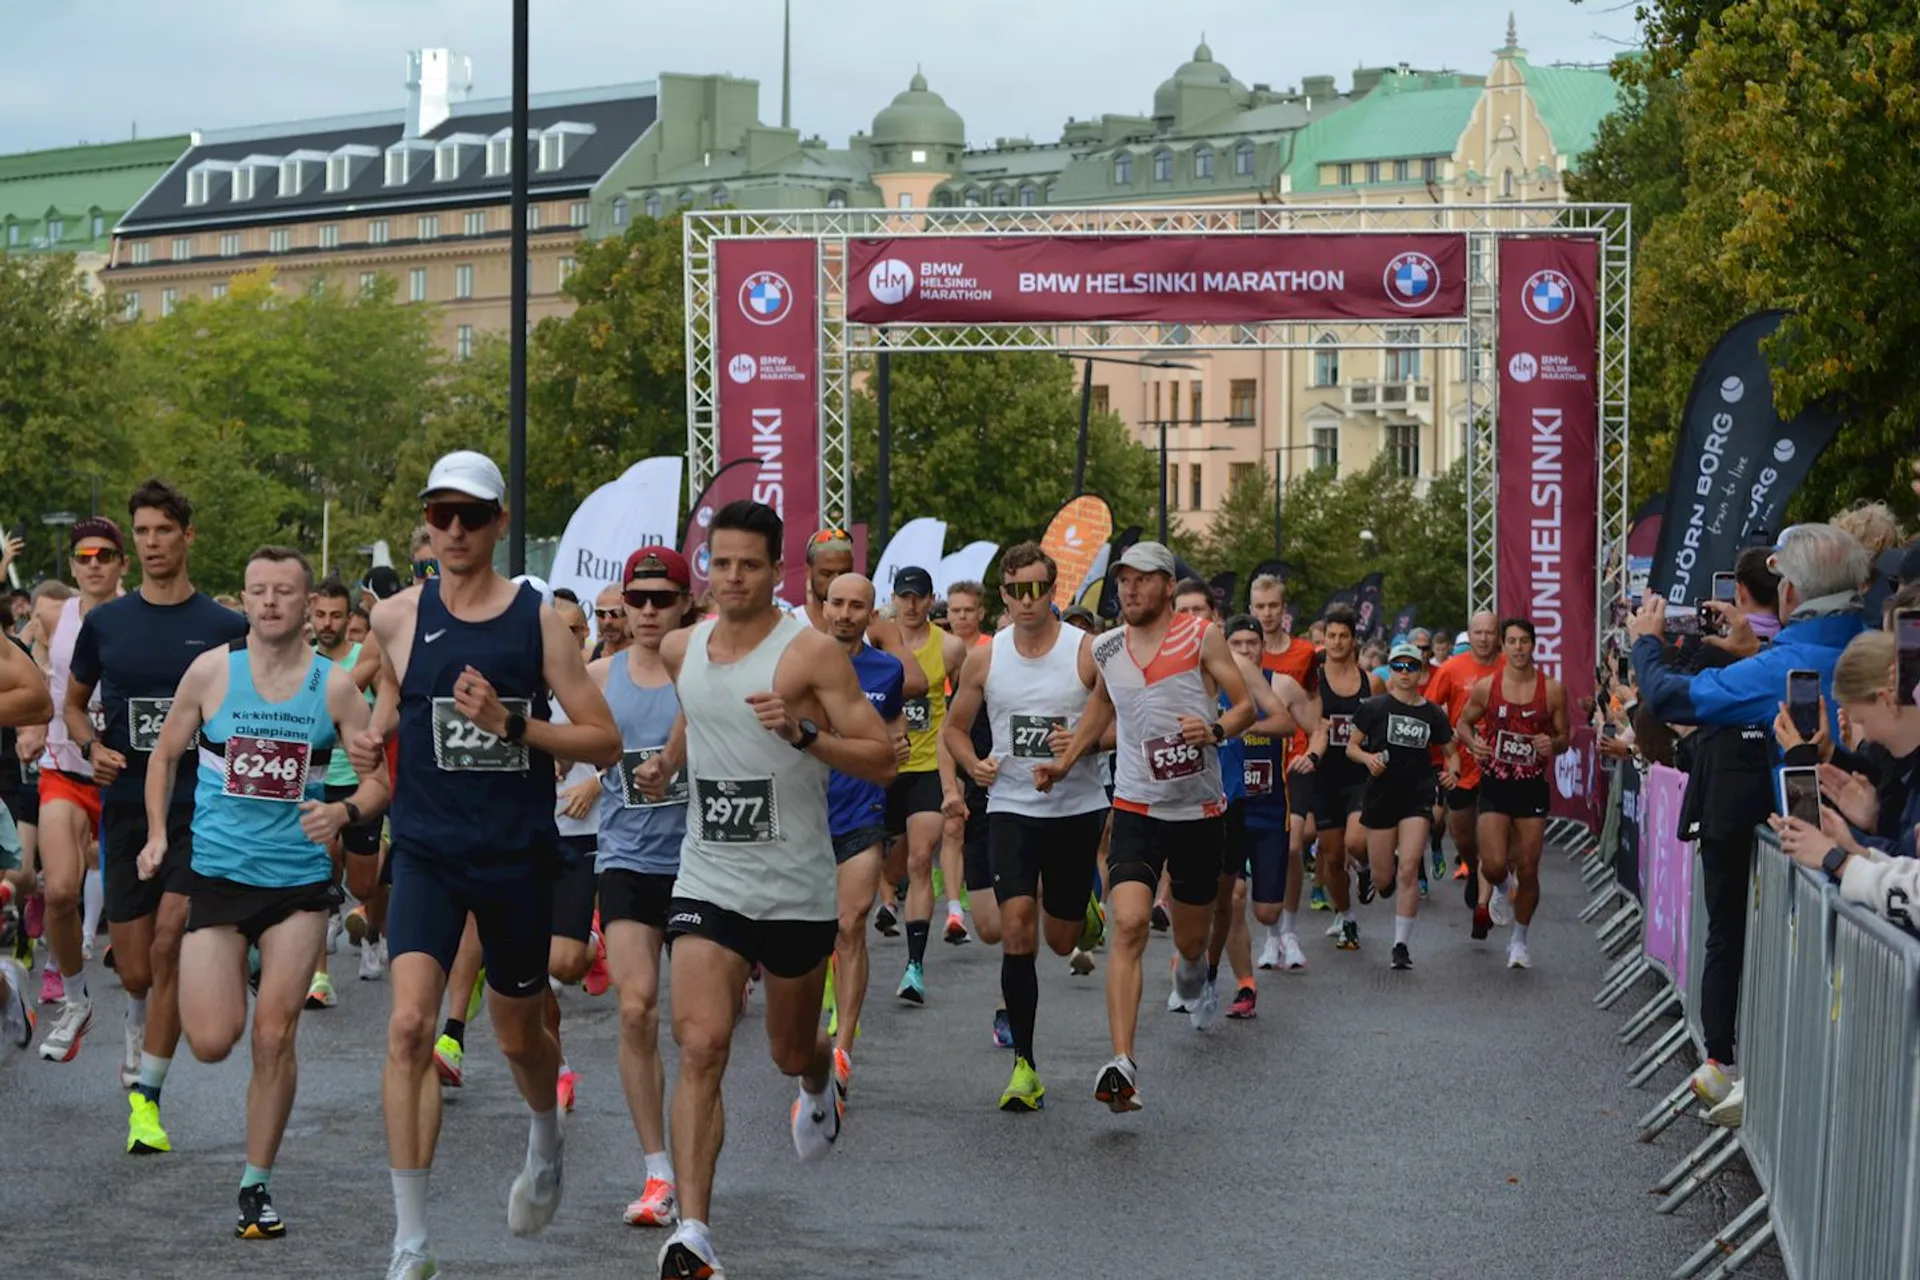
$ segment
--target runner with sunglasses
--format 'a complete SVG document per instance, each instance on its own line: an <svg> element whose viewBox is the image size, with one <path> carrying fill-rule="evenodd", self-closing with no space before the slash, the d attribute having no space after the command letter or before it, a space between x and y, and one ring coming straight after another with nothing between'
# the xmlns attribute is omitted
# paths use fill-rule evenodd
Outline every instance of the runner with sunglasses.
<svg viewBox="0 0 1920 1280"><path fill-rule="evenodd" d="M606 585L595 597L593 611L597 639L592 652L592 659L598 660L610 657L624 650L633 642L621 583Z"/></svg>
<svg viewBox="0 0 1920 1280"><path fill-rule="evenodd" d="M1355 613L1349 605L1335 605L1327 610L1324 634L1325 645L1319 676L1322 709L1325 713L1328 754L1317 773L1317 825L1319 838L1315 877L1325 889L1335 916L1330 932L1340 950L1359 950L1359 929L1352 907L1353 884L1349 867L1359 865L1369 901L1374 880L1369 861L1369 839L1361 820L1362 802L1369 774L1347 754L1361 703L1386 691L1383 680L1360 667L1357 654Z"/></svg>
<svg viewBox="0 0 1920 1280"><path fill-rule="evenodd" d="M527 1157L510 1190L507 1219L514 1234L532 1234L551 1221L562 1195L562 1132L557 1098L558 1048L546 1024L556 848L554 758L608 766L620 761L621 742L605 700L589 678L573 635L530 585L509 583L492 569L492 553L505 528L505 483L491 458L460 450L437 460L420 495L441 574L379 603L372 620L384 656L374 728L350 743L354 766L363 776L381 765L389 707L397 713L399 745L394 788L388 942L393 1003L382 1089L397 1222L388 1280L423 1280L437 1273L426 1225L428 1179L439 1129L440 1095L433 1074L434 1018L469 914L474 915L485 959L491 1021L530 1115ZM548 718L550 689L570 723L554 724Z"/></svg>
<svg viewBox="0 0 1920 1280"><path fill-rule="evenodd" d="M1393 970L1411 970L1410 943L1420 900L1419 875L1426 849L1437 785L1451 786L1458 775L1459 752L1444 712L1419 695L1424 659L1414 647L1402 641L1389 652L1387 692L1364 699L1355 712L1345 755L1369 774L1361 798L1361 826L1365 828L1374 882L1383 888L1395 885L1395 937L1389 965ZM1444 770L1437 770L1430 750L1440 747L1446 760Z"/></svg>

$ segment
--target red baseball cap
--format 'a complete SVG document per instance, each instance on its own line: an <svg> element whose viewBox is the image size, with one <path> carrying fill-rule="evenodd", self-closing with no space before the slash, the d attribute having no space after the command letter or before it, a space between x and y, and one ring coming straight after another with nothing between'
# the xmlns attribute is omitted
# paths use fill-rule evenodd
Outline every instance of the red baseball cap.
<svg viewBox="0 0 1920 1280"><path fill-rule="evenodd" d="M676 551L664 546L648 546L636 550L627 557L622 583L623 587L639 578L665 578L684 590L690 589L691 575L686 560Z"/></svg>

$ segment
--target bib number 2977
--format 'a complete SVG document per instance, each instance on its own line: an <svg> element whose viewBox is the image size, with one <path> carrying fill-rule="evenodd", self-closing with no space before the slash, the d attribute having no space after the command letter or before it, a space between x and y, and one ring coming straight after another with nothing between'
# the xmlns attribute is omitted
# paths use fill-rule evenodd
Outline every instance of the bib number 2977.
<svg viewBox="0 0 1920 1280"><path fill-rule="evenodd" d="M1157 781L1167 781L1200 773L1204 767L1202 748L1186 741L1178 735L1147 739L1142 745L1150 776Z"/></svg>
<svg viewBox="0 0 1920 1280"><path fill-rule="evenodd" d="M458 772L526 772L529 767L529 753L525 743L509 743L483 729L460 713L451 697L434 698L432 705L432 722L435 763L439 770ZM509 713L531 715L531 700L524 698L500 698L501 703Z"/></svg>
<svg viewBox="0 0 1920 1280"><path fill-rule="evenodd" d="M1040 760L1053 759L1053 754L1049 745L1049 738L1055 729L1066 727L1063 718L1035 715L1013 714L1009 716L1009 735L1011 739L1011 753L1015 758Z"/></svg>
<svg viewBox="0 0 1920 1280"><path fill-rule="evenodd" d="M722 779L697 778L695 799L701 838L711 843L770 843L781 838L772 778Z"/></svg>

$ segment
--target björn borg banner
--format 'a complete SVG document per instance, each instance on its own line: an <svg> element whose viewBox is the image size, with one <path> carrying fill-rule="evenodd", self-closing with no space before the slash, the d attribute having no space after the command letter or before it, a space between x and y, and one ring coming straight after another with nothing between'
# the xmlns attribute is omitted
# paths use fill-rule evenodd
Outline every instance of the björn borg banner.
<svg viewBox="0 0 1920 1280"><path fill-rule="evenodd" d="M721 239L716 244L714 392L720 459L757 458L762 464L752 486L752 498L773 507L785 521L784 578L780 594L793 605L805 601L805 547L821 521L821 459L818 417L818 371L819 349L817 240L791 239Z"/></svg>
<svg viewBox="0 0 1920 1280"><path fill-rule="evenodd" d="M852 239L848 245L848 317L857 324L1064 323L1108 321L1214 324L1301 320L1437 320L1462 318L1466 308L1466 239L1457 233L1372 233L1182 236L963 236Z"/></svg>
<svg viewBox="0 0 1920 1280"><path fill-rule="evenodd" d="M1566 685L1570 711L1592 691L1597 658L1596 575L1598 493L1597 312L1597 241L1562 237L1508 238L1499 242L1497 481L1497 603L1500 616L1527 616L1536 627L1536 660L1542 671Z"/></svg>

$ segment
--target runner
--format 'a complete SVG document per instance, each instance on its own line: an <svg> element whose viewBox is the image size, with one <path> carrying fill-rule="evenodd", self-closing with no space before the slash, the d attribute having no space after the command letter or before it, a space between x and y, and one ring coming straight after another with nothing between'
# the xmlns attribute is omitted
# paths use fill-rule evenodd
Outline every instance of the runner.
<svg viewBox="0 0 1920 1280"><path fill-rule="evenodd" d="M1256 576L1249 590L1250 609L1264 633L1261 664L1266 673L1291 677L1307 695L1313 713L1301 723L1316 726L1297 730L1287 744L1285 776L1289 816L1289 854L1282 911L1296 914L1317 831L1318 794L1316 772L1327 751L1316 677L1318 654L1311 642L1289 635L1286 625L1286 591L1284 582L1273 574Z"/></svg>
<svg viewBox="0 0 1920 1280"><path fill-rule="evenodd" d="M609 765L620 759L619 735L570 632L530 586L510 584L492 569L492 552L505 527L505 484L491 458L461 450L437 460L420 495L440 573L378 604L372 622L383 656L379 711L397 705L399 741L391 827L393 842L388 941L393 1004L382 1089L397 1223L388 1280L422 1280L435 1274L426 1221L428 1178L439 1129L441 1095L431 1075L434 1016L469 913L476 917L485 957L493 1026L531 1116L526 1162L510 1191L507 1219L514 1234L536 1233L552 1219L562 1195L562 1132L557 1098L558 1050L545 1023L555 861L555 758ZM379 766L384 750L383 716L376 714L373 729L352 740L353 763L363 776ZM549 688L571 723L548 721Z"/></svg>
<svg viewBox="0 0 1920 1280"><path fill-rule="evenodd" d="M1073 769L1036 792L1036 764L1055 760L1083 716L1096 678L1092 636L1064 625L1052 610L1056 564L1036 543L1025 542L1006 549L1000 563L1002 598L1013 625L967 655L942 743L960 770L988 792L989 846L1002 952L1001 985L1016 1057L1011 1077L999 1100L1000 1110L1033 1112L1044 1105L1045 1089L1037 1073L1034 1035L1039 994L1035 962L1040 935L1058 956L1070 956L1088 932L1088 897L1109 802L1094 759L1085 755ZM984 698L989 711L993 749L984 759L975 752L970 728Z"/></svg>
<svg viewBox="0 0 1920 1280"><path fill-rule="evenodd" d="M1116 720L1116 769L1107 899L1112 943L1107 975L1107 996L1113 1057L1096 1076L1095 1098L1117 1113L1139 1109L1138 1073L1133 1051L1153 890L1163 868L1171 866L1177 992L1193 1005L1194 1027L1208 1029L1219 1015L1219 996L1206 981L1204 950L1222 868L1223 793L1216 746L1251 725L1255 711L1235 660L1216 626L1171 611L1175 561L1170 551L1158 542L1142 541L1129 548L1114 569L1125 626L1096 640L1092 651L1098 670L1093 696L1062 756L1033 766L1034 786L1043 793L1069 774ZM1214 687L1225 691L1233 706L1216 720Z"/></svg>
<svg viewBox="0 0 1920 1280"><path fill-rule="evenodd" d="M259 977L252 1015L246 1151L235 1236L244 1239L279 1238L286 1230L267 1189L296 1090L295 1033L338 892L329 847L345 828L382 812L389 794L385 770L373 768L346 796L331 800L321 763L341 754L340 736L367 731L369 707L346 669L306 647L303 632L312 586L310 567L298 551L269 545L253 552L244 569L247 638L209 650L193 661L178 687L147 768L145 801L148 833L137 863L143 880L159 874L170 856L171 798L181 757L198 746L191 848L191 901L181 957L181 1024L191 1050L201 1062L223 1062L248 1029L248 949L259 950Z"/></svg>
<svg viewBox="0 0 1920 1280"><path fill-rule="evenodd" d="M246 633L246 620L195 590L188 578L188 555L194 539L191 504L177 489L155 478L136 489L127 505L143 574L139 591L88 609L75 637L62 710L66 729L103 790L104 886L118 978L128 995L128 1059L137 1033L142 1045L129 1095L129 1153L165 1153L171 1146L160 1121L158 1101L179 1037L178 966L192 880L193 777L177 778L172 792L166 860L148 876L139 875L138 858L148 836L144 796L146 767L180 680L195 659ZM69 1061L90 1020L90 1007L73 1022L74 1036L66 1046L42 1044L41 1057ZM106 723L97 739L89 708L97 685Z"/></svg>
<svg viewBox="0 0 1920 1280"><path fill-rule="evenodd" d="M559 1050L559 1069L556 1082L558 1104L564 1113L574 1112L580 1077L568 1061L561 1032L562 1010L558 996L559 988L586 984L589 995L601 995L607 990L608 969L600 934L595 925L597 847L603 786L599 769L589 762L557 761L555 822L558 834L559 872L553 884L552 936L549 947L546 1022ZM590 628L582 605L555 595L540 578L529 578L568 630L584 660ZM552 723L566 724L564 709L553 709Z"/></svg>
<svg viewBox="0 0 1920 1280"><path fill-rule="evenodd" d="M45 679L27 650L10 643L0 643L0 725L15 728L43 723L52 718L54 705ZM27 995L25 973L10 957L0 956L0 1061L28 1049L37 1023ZM0 830L0 906L4 906L26 886L17 851ZM0 823L10 823L10 817L0 810Z"/></svg>
<svg viewBox="0 0 1920 1280"><path fill-rule="evenodd" d="M965 914L972 892L970 885L965 888L966 902L956 895L954 886L966 886L966 819L943 812L943 824L939 857L942 884L947 893L949 909L942 939L950 945L966 945L972 941ZM961 642L964 652L991 643L992 637L984 634L981 625L985 615L986 587L977 581L963 580L950 583L940 626ZM972 737L991 743L991 728L976 717ZM957 683L959 668L954 666L946 673L945 692L950 702ZM1091 969L1091 957L1077 952L1072 959L1075 973ZM982 806L981 827L985 825L983 792L978 803ZM963 792L974 789L969 778ZM988 907L997 914L997 907Z"/></svg>
<svg viewBox="0 0 1920 1280"><path fill-rule="evenodd" d="M1345 755L1370 774L1362 793L1360 823L1366 830L1373 881L1378 885L1396 884L1395 939L1389 960L1392 970L1412 969L1410 943L1420 900L1418 878L1426 848L1436 784L1452 786L1458 774L1459 751L1444 713L1417 692L1425 661L1414 647L1404 642L1390 650L1388 691L1365 699L1355 711ZM1430 749L1440 747L1447 761L1437 777Z"/></svg>
<svg viewBox="0 0 1920 1280"><path fill-rule="evenodd" d="M598 637L592 652L593 660L607 658L623 651L633 643L622 584L607 585L596 595L593 612Z"/></svg>
<svg viewBox="0 0 1920 1280"><path fill-rule="evenodd" d="M805 608L807 621L818 631L826 635L829 630L824 607L832 581L854 570L852 535L842 529L830 527L817 531L809 542L807 552L808 575ZM929 692L926 675L914 658L895 621L875 615L868 625L866 639L870 645L892 655L903 664L905 698L920 698Z"/></svg>
<svg viewBox="0 0 1920 1280"><path fill-rule="evenodd" d="M1501 662L1499 631L1494 614L1484 611L1471 616L1467 636L1468 651L1450 656L1431 676L1424 696L1444 709L1450 724L1458 724L1474 686L1498 670ZM1478 791L1482 770L1470 751L1462 755L1460 781L1446 792L1447 826L1466 873L1463 888L1466 906L1471 910L1487 906L1490 891L1480 876L1477 828Z"/></svg>
<svg viewBox="0 0 1920 1280"><path fill-rule="evenodd" d="M783 531L778 514L763 504L739 500L718 510L709 528L710 578L720 617L666 637L660 654L679 691L684 731L635 772L642 794L661 799L684 751L693 808L668 916L674 1033L680 1054L671 1128L682 1220L658 1256L661 1277L708 1277L721 1273L708 1226L713 1175L724 1133L721 1087L749 967L763 967L769 1049L779 1070L800 1082L789 1125L801 1160L823 1158L838 1139L841 1109L832 1095L830 1045L818 1026L826 965L837 937L836 881L827 811L828 776L832 768L883 785L894 777L894 749L842 649L775 605Z"/></svg>
<svg viewBox="0 0 1920 1280"><path fill-rule="evenodd" d="M633 772L668 743L680 709L673 683L658 654L664 638L683 624L691 579L686 562L676 551L656 545L629 554L622 576L620 633L627 645L587 667L590 678L603 690L623 743L621 765L600 773L599 828L597 861L600 924L612 978L620 1003L619 1071L644 1161L643 1193L626 1207L623 1220L634 1226L667 1227L676 1219L675 1179L666 1139L663 1063L659 1051L659 984L669 902L686 830L686 784L678 778L664 796L652 801L638 791ZM613 634L602 619L603 636Z"/></svg>
<svg viewBox="0 0 1920 1280"><path fill-rule="evenodd" d="M317 653L343 668L370 707L374 698L369 689L379 667L358 665L364 645L347 639L347 622L351 614L351 591L337 579L330 579L315 590L308 611ZM365 884L365 876L352 874L350 858L364 865L372 863L376 877L383 821L376 815L344 828L331 847L336 880L344 870L349 887ZM306 1008L330 1008L338 1004L327 963L343 928L337 908L329 919L326 938L306 1001ZM360 785L344 747L331 753L325 778L327 804L340 803ZM370 953L362 933L363 957Z"/></svg>
<svg viewBox="0 0 1920 1280"><path fill-rule="evenodd" d="M1315 876L1329 897L1335 917L1330 933L1341 951L1359 949L1359 929L1352 907L1353 886L1348 865L1358 865L1364 904L1372 900L1375 885L1369 855L1369 839L1361 819L1362 799L1369 777L1367 769L1353 760L1348 751L1356 716L1363 702L1385 692L1384 682L1359 666L1353 609L1345 604L1329 607L1325 620L1325 649L1319 675L1322 708L1326 717L1327 754L1317 772L1317 826L1320 834ZM1283 937L1281 946L1290 968L1295 947L1288 948Z"/></svg>
<svg viewBox="0 0 1920 1280"><path fill-rule="evenodd" d="M1490 887L1489 904L1476 908L1471 936L1483 940L1493 925L1514 924L1506 961L1510 968L1529 968L1528 930L1540 898L1539 873L1549 801L1547 771L1553 757L1568 747L1569 735L1566 693L1561 682L1547 677L1534 665L1535 629L1530 620L1514 616L1500 623L1504 669L1476 683L1459 720L1463 740L1483 767L1477 822L1482 875ZM1477 728L1483 719L1490 721L1491 735Z"/></svg>

